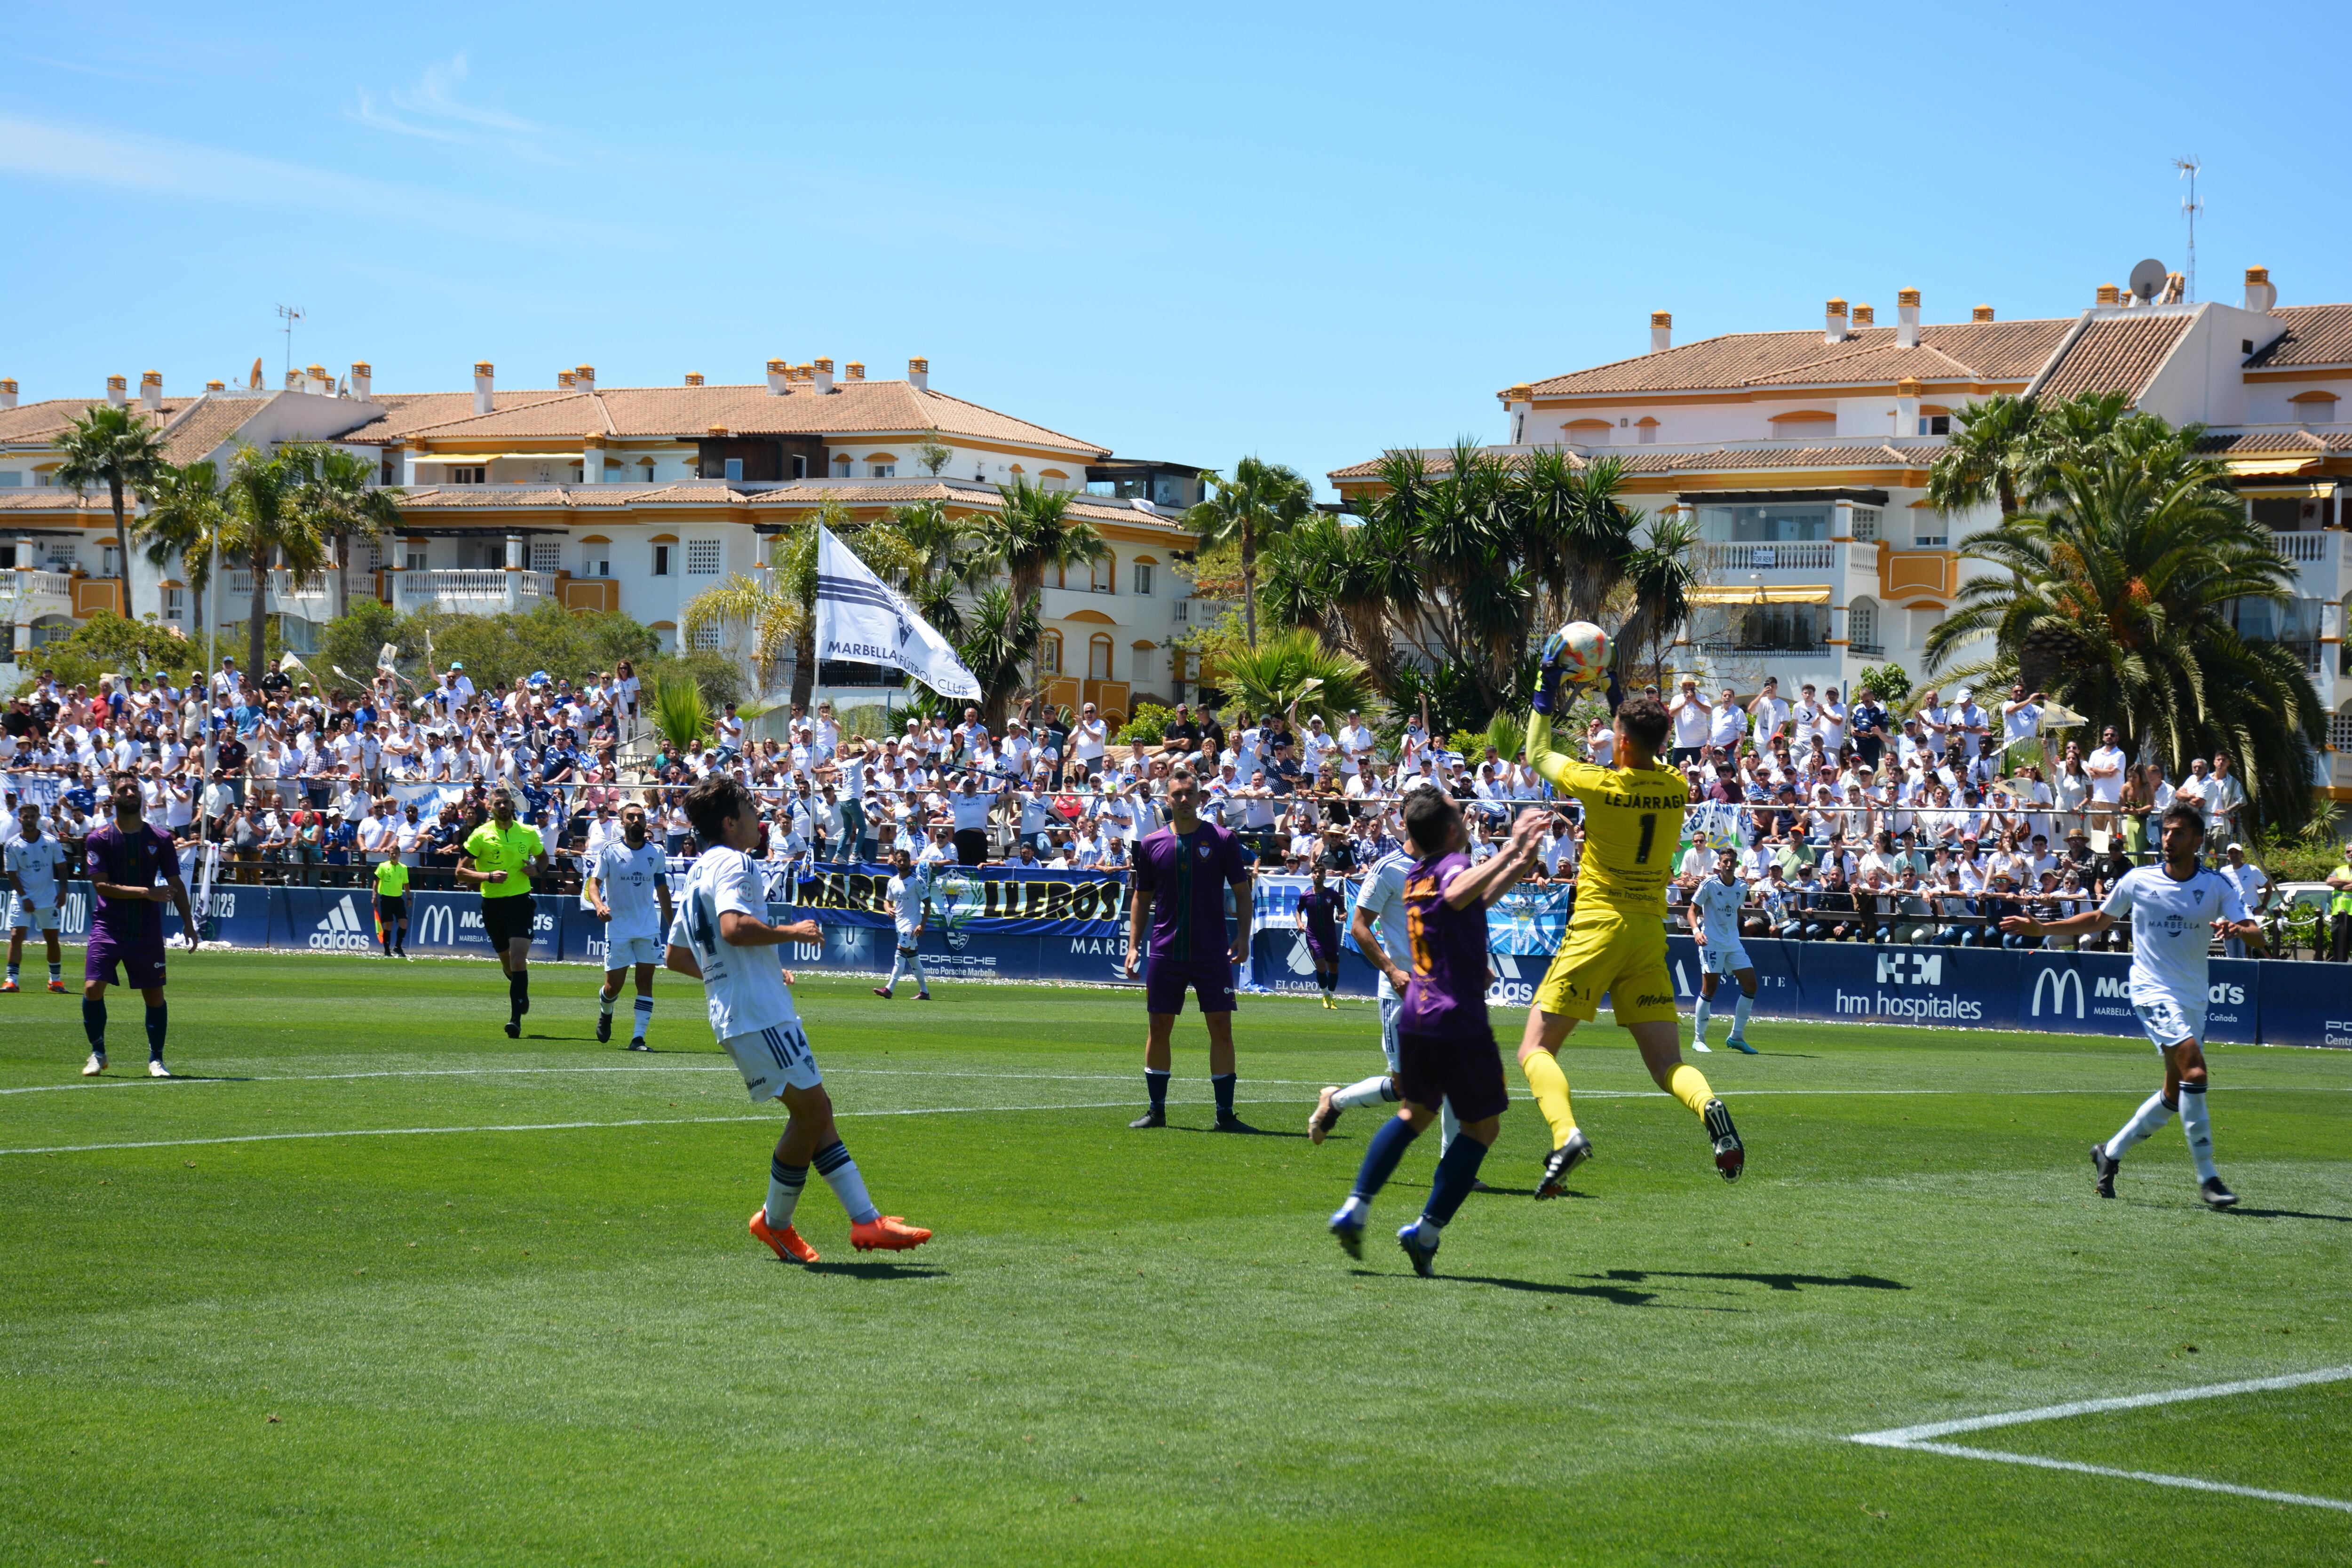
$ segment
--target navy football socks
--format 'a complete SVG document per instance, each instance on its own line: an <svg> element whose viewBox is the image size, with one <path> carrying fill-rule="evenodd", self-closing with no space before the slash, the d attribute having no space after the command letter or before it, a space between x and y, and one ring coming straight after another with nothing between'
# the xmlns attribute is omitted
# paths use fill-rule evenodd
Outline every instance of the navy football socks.
<svg viewBox="0 0 2352 1568"><path fill-rule="evenodd" d="M1144 1073L1151 1112L1156 1115L1164 1115L1166 1096L1171 1076L1169 1070L1147 1068Z"/></svg>
<svg viewBox="0 0 2352 1568"><path fill-rule="evenodd" d="M1391 1117L1370 1139L1353 1190L1353 1196L1367 1204L1381 1189L1418 1134L1402 1117Z"/></svg>
<svg viewBox="0 0 2352 1568"><path fill-rule="evenodd" d="M1423 1218L1432 1226L1441 1227L1449 1222L1471 1191L1487 1148L1470 1136L1457 1136L1438 1162Z"/></svg>
<svg viewBox="0 0 2352 1568"><path fill-rule="evenodd" d="M1217 1114L1221 1120L1233 1118L1234 1114L1234 1100L1237 1074L1213 1075L1211 1081L1214 1094Z"/></svg>
<svg viewBox="0 0 2352 1568"><path fill-rule="evenodd" d="M146 1007L144 1019L145 1030L150 1047L151 1061L161 1061L163 1056L168 1019L168 1004Z"/></svg>
<svg viewBox="0 0 2352 1568"><path fill-rule="evenodd" d="M93 1050L103 1053L105 1049L105 1037L108 1015L106 1003L101 999L85 998L81 1006L86 1036Z"/></svg>

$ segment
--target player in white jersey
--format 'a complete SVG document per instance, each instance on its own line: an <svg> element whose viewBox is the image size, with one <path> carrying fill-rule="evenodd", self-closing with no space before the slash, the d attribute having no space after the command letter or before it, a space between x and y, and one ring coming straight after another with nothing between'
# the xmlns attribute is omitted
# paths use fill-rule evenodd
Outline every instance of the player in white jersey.
<svg viewBox="0 0 2352 1568"><path fill-rule="evenodd" d="M652 984L655 970L664 960L663 946L673 918L665 847L648 837L645 807L633 802L622 807L620 837L606 840L590 858L583 892L600 920L607 921L605 977L599 992L600 1013L596 1038L609 1043L614 1009L626 972L635 967L634 1029L628 1050L650 1050L646 1037L653 1008Z"/></svg>
<svg viewBox="0 0 2352 1568"><path fill-rule="evenodd" d="M763 879L751 854L765 834L750 791L727 774L716 773L687 794L684 809L703 849L685 880L676 922L668 935L667 967L702 981L713 1032L741 1074L752 1100L782 1100L789 1120L773 1151L767 1202L749 1218L750 1233L788 1261L814 1263L819 1254L793 1228L793 1215L812 1164L825 1177L852 1220L851 1242L859 1250L904 1250L925 1243L932 1232L880 1214L835 1129L833 1109L794 1007L791 976L774 949L785 942L822 943L824 932L813 919L781 927L768 923Z"/></svg>
<svg viewBox="0 0 2352 1568"><path fill-rule="evenodd" d="M2203 813L2196 803L2186 801L2168 806L2162 816L2163 865L2135 868L2119 879L2100 908L2046 923L2017 916L2002 921L2002 930L2029 937L2077 935L2106 930L2123 919L2131 922L2133 946L2126 990L2136 1016L2164 1061L2164 1084L2111 1139L2092 1147L2095 1190L2101 1197L2114 1197L2114 1180L2125 1152L2161 1129L2178 1109L2207 1205L2223 1210L2238 1202L2214 1168L2207 1097L2210 1074L2200 1048L2206 1027L2209 948L2215 927L2260 952L2261 931L2231 883L2199 863L2206 829Z"/></svg>
<svg viewBox="0 0 2352 1568"><path fill-rule="evenodd" d="M1757 992L1757 975L1741 939L1739 912L1747 899L1748 886L1738 879L1738 854L1729 848L1718 850L1715 873L1702 879L1691 892L1689 907L1701 972L1700 991L1694 1012L1694 1050L1710 1051L1705 1038L1719 979L1727 973L1736 978L1740 990L1727 1046L1746 1054L1757 1054L1743 1035Z"/></svg>
<svg viewBox="0 0 2352 1568"><path fill-rule="evenodd" d="M1412 951L1403 887L1415 858L1402 847L1381 858L1369 869L1354 902L1349 931L1360 952L1379 973L1378 1004L1387 1071L1344 1087L1328 1086L1321 1090L1307 1128L1310 1142L1323 1142L1346 1109L1366 1108L1401 1100L1394 1079L1401 1068L1399 1026L1409 974L1399 961ZM1441 1106L1442 1155L1460 1125L1449 1102Z"/></svg>
<svg viewBox="0 0 2352 1568"><path fill-rule="evenodd" d="M874 994L888 1000L902 973L909 969L919 986L917 1001L929 1001L927 980L919 953L919 938L926 921L929 877L928 869L918 873L908 851L902 847L894 851L892 858L894 872L884 890L895 928L896 939L893 967L884 986L874 988Z"/></svg>
<svg viewBox="0 0 2352 1568"><path fill-rule="evenodd" d="M27 802L18 809L19 835L7 840L0 867L4 867L8 892L8 945L5 983L0 983L0 993L18 992L21 947L29 930L40 929L46 935L49 993L64 994L58 930L67 855L59 840L42 832L40 806Z"/></svg>

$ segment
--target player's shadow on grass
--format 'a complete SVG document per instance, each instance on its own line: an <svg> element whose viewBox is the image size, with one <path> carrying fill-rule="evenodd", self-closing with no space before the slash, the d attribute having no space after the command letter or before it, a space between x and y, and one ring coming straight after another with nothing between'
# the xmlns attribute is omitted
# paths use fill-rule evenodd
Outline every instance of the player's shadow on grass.
<svg viewBox="0 0 2352 1568"><path fill-rule="evenodd" d="M1167 1125L1167 1131L1201 1133L1218 1133L1223 1136L1269 1137L1304 1140L1308 1136L1305 1133L1251 1125L1245 1132L1224 1132L1213 1126L1186 1126L1171 1122Z"/></svg>
<svg viewBox="0 0 2352 1568"><path fill-rule="evenodd" d="M917 1279L947 1276L950 1271L944 1268L926 1266L912 1266L886 1261L844 1261L793 1265L811 1274L834 1275L866 1280Z"/></svg>
<svg viewBox="0 0 2352 1568"><path fill-rule="evenodd" d="M216 1075L190 1073L174 1069L170 1079L161 1081L174 1082L251 1082L259 1080L248 1076Z"/></svg>
<svg viewBox="0 0 2352 1568"><path fill-rule="evenodd" d="M2233 1216L2271 1219L2286 1218L2327 1221L2352 1224L2352 1215L2312 1213L2304 1211L2263 1208L2237 1207L2230 1211Z"/></svg>
<svg viewBox="0 0 2352 1568"><path fill-rule="evenodd" d="M1575 1285L1502 1277L1438 1274L1433 1282L1483 1285L1505 1289L1542 1294L1583 1297L1605 1301L1614 1305L1678 1310L1740 1311L1746 1309L1684 1306L1661 1300L1658 1293L1609 1285ZM1370 1278L1395 1278L1373 1270L1361 1268L1351 1271L1359 1276Z"/></svg>
<svg viewBox="0 0 2352 1568"><path fill-rule="evenodd" d="M1907 1290L1912 1288L1899 1281L1859 1273L1843 1277L1755 1271L1672 1271L1625 1269L1611 1269L1602 1274L1584 1277L1640 1283L1651 1279L1706 1279L1763 1284L1775 1290L1796 1291L1803 1287L1846 1288L1885 1290Z"/></svg>

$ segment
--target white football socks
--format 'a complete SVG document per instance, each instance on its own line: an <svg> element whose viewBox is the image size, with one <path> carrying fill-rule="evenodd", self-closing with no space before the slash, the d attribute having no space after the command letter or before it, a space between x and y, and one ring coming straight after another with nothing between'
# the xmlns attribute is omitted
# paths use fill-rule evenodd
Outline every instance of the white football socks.
<svg viewBox="0 0 2352 1568"><path fill-rule="evenodd" d="M1731 1037L1744 1040L1746 1028L1753 1005L1753 998L1742 991L1738 996L1735 1005L1734 1019L1731 1031Z"/></svg>
<svg viewBox="0 0 2352 1568"><path fill-rule="evenodd" d="M608 994L600 988L598 995L600 1006L600 1016L609 1019L613 1014L617 996L617 992Z"/></svg>
<svg viewBox="0 0 2352 1568"><path fill-rule="evenodd" d="M1694 1044L1703 1044L1712 1015L1711 999L1703 994L1696 1000L1694 1014Z"/></svg>
<svg viewBox="0 0 2352 1568"><path fill-rule="evenodd" d="M1396 1101L1398 1098L1390 1077L1383 1074L1359 1081L1337 1091L1332 1098L1332 1105L1343 1109L1360 1109Z"/></svg>
<svg viewBox="0 0 2352 1568"><path fill-rule="evenodd" d="M828 1147L816 1152L813 1163L833 1188L837 1197L854 1223L868 1223L879 1217L878 1208L872 1202L856 1165L842 1142L837 1140Z"/></svg>
<svg viewBox="0 0 2352 1568"><path fill-rule="evenodd" d="M2187 1140L2200 1182L2219 1179L2213 1157L2210 1120L2205 1084L2182 1083L2180 1089L2180 1113Z"/></svg>
<svg viewBox="0 0 2352 1568"><path fill-rule="evenodd" d="M2161 1129L2171 1118L2173 1110L2160 1091L2150 1096L2118 1131L2105 1145L2105 1153L2109 1160L2119 1160L2126 1151Z"/></svg>
<svg viewBox="0 0 2352 1568"><path fill-rule="evenodd" d="M771 1183L764 1206L765 1220L771 1229L780 1233L790 1225L808 1174L807 1167L791 1167L772 1158Z"/></svg>
<svg viewBox="0 0 2352 1568"><path fill-rule="evenodd" d="M654 1003L652 997L640 995L634 1000L634 1040L642 1041L646 1038L653 1011Z"/></svg>

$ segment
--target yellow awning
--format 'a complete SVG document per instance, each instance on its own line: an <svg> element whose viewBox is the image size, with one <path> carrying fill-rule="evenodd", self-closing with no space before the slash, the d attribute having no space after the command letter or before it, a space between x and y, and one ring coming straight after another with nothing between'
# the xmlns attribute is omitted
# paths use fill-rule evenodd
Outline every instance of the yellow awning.
<svg viewBox="0 0 2352 1568"><path fill-rule="evenodd" d="M2277 499L2281 498L2324 499L2333 493L2336 487L2334 480L2284 484L2261 483L2238 486L2236 493L2242 496Z"/></svg>
<svg viewBox="0 0 2352 1568"><path fill-rule="evenodd" d="M580 460L583 455L579 448L565 450L518 452L457 453L426 453L418 455L417 460L421 462L466 466L501 460Z"/></svg>
<svg viewBox="0 0 2352 1568"><path fill-rule="evenodd" d="M1832 600L1832 590L1826 586L1701 586L1690 591L1686 598L1694 606L1730 606L1735 605L1804 604L1828 605Z"/></svg>
<svg viewBox="0 0 2352 1568"><path fill-rule="evenodd" d="M2229 471L2234 477L2291 476L2302 473L2320 459L2317 455L2305 458L2231 459L2225 464Z"/></svg>

